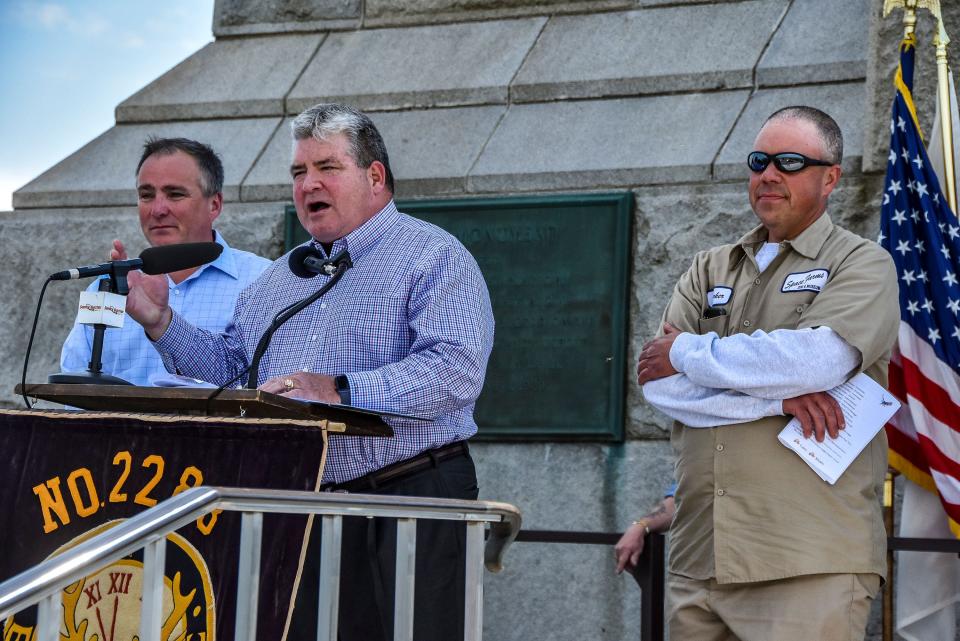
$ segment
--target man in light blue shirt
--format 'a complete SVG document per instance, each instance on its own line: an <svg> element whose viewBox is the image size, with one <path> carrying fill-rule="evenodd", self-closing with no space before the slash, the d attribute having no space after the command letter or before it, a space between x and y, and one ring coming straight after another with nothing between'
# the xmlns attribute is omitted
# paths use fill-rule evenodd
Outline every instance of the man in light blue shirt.
<svg viewBox="0 0 960 641"><path fill-rule="evenodd" d="M216 242L225 248L215 262L166 275L171 307L198 327L216 332L223 331L232 316L238 295L271 263L267 260L249 252L232 249L212 226L222 209L223 168L219 157L209 145L182 138L151 138L146 142L137 170L137 185L139 218L144 235L151 246L190 242ZM163 362L137 322L128 317L121 329L110 328L105 332L102 360L104 372L141 386L150 385L152 376L166 373ZM81 372L87 369L92 351L93 327L75 324L63 345L61 356L62 372ZM120 240L114 240L110 260L126 259L126 250ZM93 281L87 291L97 291L99 282Z"/></svg>

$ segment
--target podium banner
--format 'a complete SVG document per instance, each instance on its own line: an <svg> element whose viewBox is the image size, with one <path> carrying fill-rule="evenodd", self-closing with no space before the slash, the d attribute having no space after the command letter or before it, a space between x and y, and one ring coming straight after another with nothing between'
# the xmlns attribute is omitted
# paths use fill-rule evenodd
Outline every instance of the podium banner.
<svg viewBox="0 0 960 641"><path fill-rule="evenodd" d="M6 461L0 482L0 506L6 526L0 529L0 580L4 580L185 489L201 485L296 490L316 490L323 443L318 427L273 419L238 419L157 416L104 413L0 410L0 449ZM213 512L169 535L166 550L163 639L202 641L233 639L241 514ZM64 589L60 640L132 641L139 631L142 556L138 552ZM286 619L307 521L304 516L264 514L257 638L280 638ZM35 607L3 621L3 641L29 641L34 637Z"/></svg>

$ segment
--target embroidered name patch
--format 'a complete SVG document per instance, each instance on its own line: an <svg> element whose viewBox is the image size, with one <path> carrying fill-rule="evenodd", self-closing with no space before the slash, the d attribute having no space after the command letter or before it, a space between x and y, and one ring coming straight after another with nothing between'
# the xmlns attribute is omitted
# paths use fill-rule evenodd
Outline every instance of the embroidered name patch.
<svg viewBox="0 0 960 641"><path fill-rule="evenodd" d="M830 271L821 268L804 272L792 273L787 275L781 288L781 292L808 291L820 292L825 285Z"/></svg>
<svg viewBox="0 0 960 641"><path fill-rule="evenodd" d="M709 307L723 306L729 302L732 296L732 288L722 286L718 286L707 292L707 303Z"/></svg>

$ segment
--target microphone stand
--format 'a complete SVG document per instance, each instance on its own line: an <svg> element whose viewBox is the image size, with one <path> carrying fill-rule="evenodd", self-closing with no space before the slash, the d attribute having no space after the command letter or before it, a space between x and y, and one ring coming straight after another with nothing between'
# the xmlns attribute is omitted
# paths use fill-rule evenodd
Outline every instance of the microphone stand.
<svg viewBox="0 0 960 641"><path fill-rule="evenodd" d="M107 326L101 323L93 324L94 334L90 360L86 372L63 373L48 375L48 383L55 384L131 385L133 384L125 380L102 372L102 353L104 336ZM129 287L127 281L127 274L130 267L123 265L115 265L111 270L111 274L99 281L98 291L102 292L106 291L125 296L129 293Z"/></svg>
<svg viewBox="0 0 960 641"><path fill-rule="evenodd" d="M260 362L266 350L273 335L277 329L292 317L313 303L329 291L342 277L347 270L352 267L352 262L348 253L344 252L336 257L336 269L329 281L316 292L282 311L274 319L259 341L252 356L246 388L251 389L256 389L258 384L259 368Z"/></svg>

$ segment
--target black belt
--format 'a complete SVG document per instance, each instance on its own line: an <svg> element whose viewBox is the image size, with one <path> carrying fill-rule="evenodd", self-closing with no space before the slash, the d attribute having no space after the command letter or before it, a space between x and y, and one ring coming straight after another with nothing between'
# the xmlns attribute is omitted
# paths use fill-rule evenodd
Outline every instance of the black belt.
<svg viewBox="0 0 960 641"><path fill-rule="evenodd" d="M461 456L469 456L469 449L466 441L457 441L390 465L357 478L338 484L326 484L321 486L321 491L343 491L353 493L360 493L371 490L375 491L382 486L425 470L438 464L443 461Z"/></svg>

